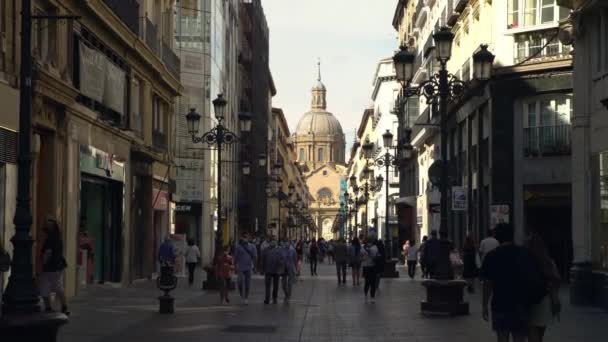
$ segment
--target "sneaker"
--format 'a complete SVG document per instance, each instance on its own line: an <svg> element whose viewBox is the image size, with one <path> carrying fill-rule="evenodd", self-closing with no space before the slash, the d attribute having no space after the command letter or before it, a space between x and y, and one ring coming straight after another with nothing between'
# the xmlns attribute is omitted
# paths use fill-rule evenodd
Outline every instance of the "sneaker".
<svg viewBox="0 0 608 342"><path fill-rule="evenodd" d="M371 298L370 301L370 303L374 304L375 302L375 298Z"/></svg>
<svg viewBox="0 0 608 342"><path fill-rule="evenodd" d="M267 305L269 304L269 300L264 300L264 304Z"/></svg>
<svg viewBox="0 0 608 342"><path fill-rule="evenodd" d="M244 304L247 305L249 304L248 299L244 299Z"/></svg>

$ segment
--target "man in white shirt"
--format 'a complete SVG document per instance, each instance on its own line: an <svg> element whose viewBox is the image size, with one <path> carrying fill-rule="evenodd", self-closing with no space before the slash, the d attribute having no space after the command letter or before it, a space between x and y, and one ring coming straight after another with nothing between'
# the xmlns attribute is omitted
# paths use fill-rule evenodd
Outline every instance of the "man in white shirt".
<svg viewBox="0 0 608 342"><path fill-rule="evenodd" d="M493 228L488 231L488 236L484 239L481 241L479 249L480 257L482 264L486 255L491 251L498 247L500 244L496 238L494 237L495 233Z"/></svg>

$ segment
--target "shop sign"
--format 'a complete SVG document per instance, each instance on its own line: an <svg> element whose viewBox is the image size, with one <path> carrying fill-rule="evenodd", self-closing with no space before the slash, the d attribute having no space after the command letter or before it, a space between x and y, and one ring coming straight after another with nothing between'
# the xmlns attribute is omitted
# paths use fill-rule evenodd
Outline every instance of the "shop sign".
<svg viewBox="0 0 608 342"><path fill-rule="evenodd" d="M510 210L509 205L491 205L490 211L491 211L490 215L491 223L491 227L495 227L497 224L502 223L509 223L509 218Z"/></svg>
<svg viewBox="0 0 608 342"><path fill-rule="evenodd" d="M154 210L162 211L166 211L168 208L168 193L165 191L154 189L153 188L152 205Z"/></svg>
<svg viewBox="0 0 608 342"><path fill-rule="evenodd" d="M463 187L455 186L453 187L452 188L452 210L455 211L466 211L467 209L467 189Z"/></svg>
<svg viewBox="0 0 608 342"><path fill-rule="evenodd" d="M124 182L124 164L117 161L116 155L111 154L87 145L80 145L80 171L101 177L108 178L122 182Z"/></svg>
<svg viewBox="0 0 608 342"><path fill-rule="evenodd" d="M185 204L181 205L176 205L175 210L177 212L190 212L192 210L192 206L190 205Z"/></svg>

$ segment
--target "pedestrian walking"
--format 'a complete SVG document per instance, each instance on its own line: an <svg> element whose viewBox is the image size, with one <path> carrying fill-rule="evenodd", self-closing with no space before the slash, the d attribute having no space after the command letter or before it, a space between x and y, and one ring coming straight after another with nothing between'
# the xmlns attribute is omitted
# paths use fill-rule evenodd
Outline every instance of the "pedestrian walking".
<svg viewBox="0 0 608 342"><path fill-rule="evenodd" d="M362 247L359 239L355 237L352 241L350 248L349 255L350 265L352 269L352 274L353 286L358 286L360 283L361 270L362 258Z"/></svg>
<svg viewBox="0 0 608 342"><path fill-rule="evenodd" d="M542 342L544 338L547 327L553 323L556 318L559 319L559 315L561 311L561 303L559 297L559 289L561 278L559 272L555 263L549 255L546 245L542 238L537 234L532 234L528 240L526 246L532 255L538 262L547 288L547 294L543 297L542 301L531 308L531 315L529 325L528 342Z"/></svg>
<svg viewBox="0 0 608 342"><path fill-rule="evenodd" d="M216 256L215 267L216 278L219 284L220 296L220 304L226 303L230 303L228 295L232 276L235 269L234 261L232 257L229 253L230 251L230 246L225 246L222 255L217 257Z"/></svg>
<svg viewBox="0 0 608 342"><path fill-rule="evenodd" d="M269 304L270 300L271 290L272 288L272 299L274 304L277 303L279 279L279 273L284 271L279 269L281 266L281 255L276 240L271 240L268 247L264 250L264 254L262 256L262 265L265 281L265 297L264 304Z"/></svg>
<svg viewBox="0 0 608 342"><path fill-rule="evenodd" d="M281 261L283 265L284 270L282 274L282 286L284 294L284 302L288 303L291 298L293 285L295 281L296 271L297 258L297 254L295 249L289 242L285 242L281 251Z"/></svg>
<svg viewBox="0 0 608 342"><path fill-rule="evenodd" d="M190 238L188 241L188 245L186 249L185 254L186 263L188 271L188 281L190 287L193 284L196 267L200 260L201 255L198 246L195 245L194 239Z"/></svg>
<svg viewBox="0 0 608 342"><path fill-rule="evenodd" d="M475 280L478 275L478 269L477 265L478 251L475 242L474 238L470 235L468 235L465 240L462 251L463 269L463 277L467 283L467 289L470 294L474 293L475 289L474 284Z"/></svg>
<svg viewBox="0 0 608 342"><path fill-rule="evenodd" d="M422 241L418 249L420 266L421 270L422 278L428 278L428 271L426 262L425 258L427 242L428 241L428 237L426 236L427 235L423 236Z"/></svg>
<svg viewBox="0 0 608 342"><path fill-rule="evenodd" d="M304 244L303 247L303 251L305 259L305 263L309 263L310 261L310 243L307 239Z"/></svg>
<svg viewBox="0 0 608 342"><path fill-rule="evenodd" d="M489 231L488 229L488 236L481 241L480 244L479 251L482 264L484 260L486 255L500 245L499 241L495 238L495 231L494 229L490 229Z"/></svg>
<svg viewBox="0 0 608 342"><path fill-rule="evenodd" d="M327 252L328 260L328 264L332 264L334 260L334 240L332 239L328 242L327 247Z"/></svg>
<svg viewBox="0 0 608 342"><path fill-rule="evenodd" d="M407 253L410 246L410 241L408 240L406 240L403 245L402 248L402 252L403 262L406 266L407 264Z"/></svg>
<svg viewBox="0 0 608 342"><path fill-rule="evenodd" d="M317 269L318 259L320 252L320 248L314 238L311 242L310 247L310 257L309 255L310 260L311 276L316 276L317 274Z"/></svg>
<svg viewBox="0 0 608 342"><path fill-rule="evenodd" d="M425 259L424 261L426 265L427 271L427 277L432 279L435 275L436 268L438 260L440 254L441 244L436 230L431 231L431 238L426 242L424 255Z"/></svg>
<svg viewBox="0 0 608 342"><path fill-rule="evenodd" d="M378 250L378 255L374 261L375 270L376 274L376 292L378 292L380 288L380 281L383 275L386 261L386 249L384 244L381 239L375 239L374 244Z"/></svg>
<svg viewBox="0 0 608 342"><path fill-rule="evenodd" d="M377 281L376 260L379 254L377 246L368 238L362 250L362 261L361 265L363 269L364 285L364 292L366 301L368 297L368 293L370 294L371 302L374 304L375 300Z"/></svg>
<svg viewBox="0 0 608 342"><path fill-rule="evenodd" d="M348 248L343 238L341 238L335 243L334 250L334 256L338 280L338 284L346 284L346 272L348 260Z"/></svg>
<svg viewBox="0 0 608 342"><path fill-rule="evenodd" d="M302 240L298 240L295 246L297 257L296 272L296 276L300 277L301 269L301 265L303 261L303 242Z"/></svg>
<svg viewBox="0 0 608 342"><path fill-rule="evenodd" d="M39 279L40 293L43 299L45 310L48 313L53 311L50 295L53 292L61 304L61 312L69 316L66 296L65 295L63 281L64 271L67 266L67 263L63 255L63 243L61 238L61 234L58 222L53 218L49 218L42 229L46 234L46 238L43 243L42 252L42 264L43 262L42 272Z"/></svg>
<svg viewBox="0 0 608 342"><path fill-rule="evenodd" d="M235 248L234 256L237 274L237 279L239 292L241 299L246 306L248 304L248 300L251 282L253 267L257 259L256 248L248 240L248 233L243 233L238 244Z"/></svg>
<svg viewBox="0 0 608 342"><path fill-rule="evenodd" d="M406 257L408 270L408 274L411 279L414 279L416 274L416 268L419 255L418 248L414 239L409 242L409 246L407 250Z"/></svg>
<svg viewBox="0 0 608 342"><path fill-rule="evenodd" d="M496 225L495 233L500 245L485 256L479 277L483 280L483 290L482 315L484 320L489 321L491 317L492 327L496 333L498 342L508 342L511 336L514 342L525 342L528 334L531 310L532 306L541 302L546 292L541 270L536 260L527 249L514 244L514 231L511 225L504 223ZM488 307L491 298L491 316Z"/></svg>

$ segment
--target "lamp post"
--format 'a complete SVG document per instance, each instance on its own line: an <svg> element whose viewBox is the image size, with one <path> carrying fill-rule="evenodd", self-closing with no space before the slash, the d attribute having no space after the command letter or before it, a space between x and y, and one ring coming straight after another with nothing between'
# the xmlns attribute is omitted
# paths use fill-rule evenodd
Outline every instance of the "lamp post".
<svg viewBox="0 0 608 342"><path fill-rule="evenodd" d="M441 196L440 206L441 212L441 219L440 230L445 233L449 232L448 225L448 203L449 183L448 179L449 173L447 160L448 154L447 148L448 132L447 122L448 118L448 105L463 96L469 86L468 82L460 80L447 70L447 63L451 57L451 52L454 36L448 27L443 27L433 35L436 47L436 57L440 64L439 72L416 87L411 84L415 72L414 67L415 55L404 46L394 55L393 60L397 75L397 80L402 84L404 97L408 98L414 96L424 96L429 104L439 103L440 124L441 154L440 190ZM491 78L494 56L487 49L488 45L480 45L479 49L473 56L474 70L474 79L484 82ZM406 135L411 131L406 131Z"/></svg>
<svg viewBox="0 0 608 342"><path fill-rule="evenodd" d="M443 27L433 35L436 47L436 57L441 67L439 72L417 86L412 86L411 82L415 73L414 66L415 56L406 47L402 47L393 58L398 80L403 85L402 94L407 98L414 96L422 96L426 98L428 104L439 104L441 149L440 176L439 184L441 196L440 207L441 213L440 236L445 236L449 233L448 224L448 175L447 150L448 128L448 105L463 96L470 84L460 80L448 72L447 63L451 57L451 49L454 36L448 27ZM441 271L434 274L435 279L425 280L422 284L427 290L427 300L421 302L421 310L423 314L436 315L461 315L469 313L469 304L463 300L463 292L467 282L459 280L445 281L453 279L450 258L440 258L437 262L436 268ZM490 79L494 57L487 49L487 45L481 45L478 51L473 54L473 62L474 80L484 82ZM399 107L403 113L403 102ZM406 130L404 134L408 135L411 131ZM444 251L438 253L443 256Z"/></svg>
<svg viewBox="0 0 608 342"><path fill-rule="evenodd" d="M216 233L216 238L215 255L222 253L223 241L222 202L222 185L221 181L222 173L222 146L235 144L240 140L238 136L223 125L225 117L225 109L227 102L220 93L213 103L214 109L217 122L216 126L199 137L198 135L201 117L193 107L186 116L189 134L191 134L193 143L205 143L210 146L217 145L217 201L218 225ZM251 127L251 115L239 115L241 132L245 133L250 131ZM250 163L243 165L243 174L248 174L250 171ZM236 242L236 234L235 236L235 244Z"/></svg>

